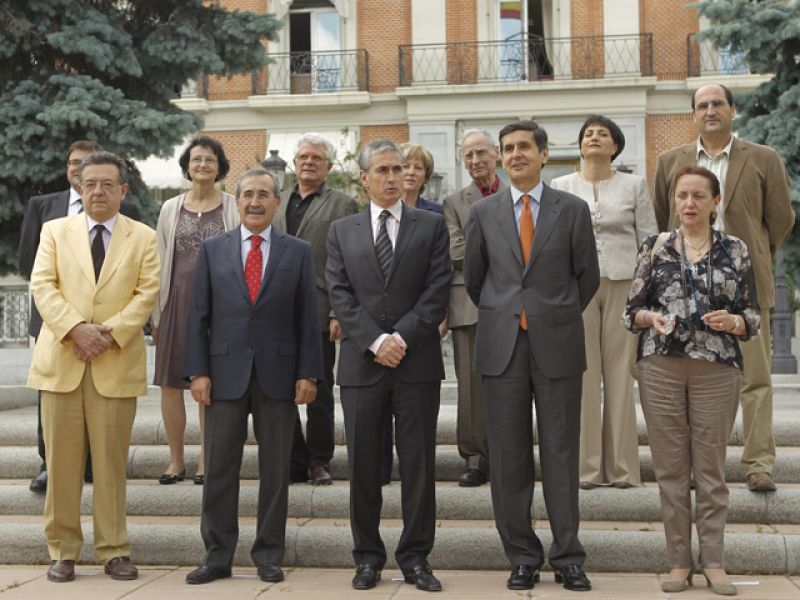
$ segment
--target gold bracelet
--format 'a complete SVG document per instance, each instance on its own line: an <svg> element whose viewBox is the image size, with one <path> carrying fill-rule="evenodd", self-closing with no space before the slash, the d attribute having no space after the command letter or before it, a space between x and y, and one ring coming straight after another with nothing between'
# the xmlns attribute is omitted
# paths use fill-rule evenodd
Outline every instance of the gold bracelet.
<svg viewBox="0 0 800 600"><path fill-rule="evenodd" d="M739 323L738 316L733 314L734 322L733 326L729 329L729 333L733 333L738 327Z"/></svg>

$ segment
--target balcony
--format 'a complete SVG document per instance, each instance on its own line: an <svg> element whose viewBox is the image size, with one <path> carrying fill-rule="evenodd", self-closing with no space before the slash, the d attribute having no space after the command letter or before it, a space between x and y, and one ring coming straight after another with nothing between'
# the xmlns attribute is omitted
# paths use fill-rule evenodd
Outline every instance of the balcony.
<svg viewBox="0 0 800 600"><path fill-rule="evenodd" d="M399 46L399 83L401 87L417 85L455 85L553 80L602 79L617 76L651 76L653 72L653 34L612 36L587 36L567 38L546 38L522 35L500 41L472 42Z"/></svg>
<svg viewBox="0 0 800 600"><path fill-rule="evenodd" d="M750 73L743 53L734 52L727 48L717 49L711 40L699 40L696 34L689 34L687 38L687 53L688 77L697 77L709 75L745 75Z"/></svg>
<svg viewBox="0 0 800 600"><path fill-rule="evenodd" d="M368 69L368 54L365 49L354 50L280 53L267 55L272 62L263 69L253 73L253 95L278 94L318 94L351 91L367 91L369 82Z"/></svg>

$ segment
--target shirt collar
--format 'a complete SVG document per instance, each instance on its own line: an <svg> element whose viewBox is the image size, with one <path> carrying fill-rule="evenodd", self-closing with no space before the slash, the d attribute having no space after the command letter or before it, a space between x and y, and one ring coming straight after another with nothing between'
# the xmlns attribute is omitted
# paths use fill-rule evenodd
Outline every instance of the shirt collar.
<svg viewBox="0 0 800 600"><path fill-rule="evenodd" d="M395 204L387 208L387 209L396 220L400 223L402 212L402 200L400 197ZM372 200L370 200L370 210L371 220L373 223L377 222L381 212L385 209L378 205Z"/></svg>
<svg viewBox="0 0 800 600"><path fill-rule="evenodd" d="M481 182L475 181L476 184L479 189L484 197L491 195L497 192L499 188L499 178L496 174L494 181L489 187L484 186Z"/></svg>
<svg viewBox="0 0 800 600"><path fill-rule="evenodd" d="M540 203L543 190L543 183L541 180L533 189L528 192L523 192L512 185L510 187L513 203L515 204L520 201L521 196L527 193L537 204Z"/></svg>
<svg viewBox="0 0 800 600"><path fill-rule="evenodd" d="M265 242L269 243L271 236L271 224L263 231L259 234L255 234L248 229L242 224L240 228L241 241L244 242L254 235L258 235L262 237Z"/></svg>
<svg viewBox="0 0 800 600"><path fill-rule="evenodd" d="M80 193L76 190L74 188L70 187L69 192L69 205L73 204L77 201L82 199Z"/></svg>
<svg viewBox="0 0 800 600"><path fill-rule="evenodd" d="M696 143L696 159L698 159L703 155L707 156L710 159L715 159L723 156L727 158L731 157L730 156L734 137L732 134L728 143L720 153L715 156L711 156L709 152L705 148L702 143L702 140L699 136Z"/></svg>
<svg viewBox="0 0 800 600"><path fill-rule="evenodd" d="M97 225L100 224L104 226L110 233L112 233L116 220L117 216L116 214L105 222L100 222L93 219L88 214L84 212L86 216L86 220L89 232Z"/></svg>

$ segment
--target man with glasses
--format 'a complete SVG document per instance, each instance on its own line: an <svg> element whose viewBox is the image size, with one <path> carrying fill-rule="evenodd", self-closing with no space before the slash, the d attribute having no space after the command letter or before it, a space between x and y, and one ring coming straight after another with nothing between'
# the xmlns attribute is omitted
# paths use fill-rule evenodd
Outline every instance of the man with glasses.
<svg viewBox="0 0 800 600"><path fill-rule="evenodd" d="M466 461L465 470L458 481L461 487L476 487L485 483L489 476L489 461L485 409L481 394L480 376L473 370L475 338L478 311L466 292L463 271L464 249L464 229L471 207L478 200L494 193L503 191L508 188L495 173L499 155L497 145L487 131L471 129L464 132L461 142L461 154L472 181L469 185L447 197L444 202L444 214L450 237L450 255L453 267L448 310L448 322L453 338L455 368L458 384L457 442L460 455Z"/></svg>
<svg viewBox="0 0 800 600"><path fill-rule="evenodd" d="M87 140L79 140L70 145L67 154L66 175L70 185L69 189L59 192L31 197L27 204L22 226L18 253L20 274L27 279L30 278L40 238L40 232L44 223L51 220L84 212L81 197L78 189L77 170L81 162L87 155L103 150L98 142ZM39 493L45 493L47 485L47 470L45 458L45 448L41 420L41 412L39 410L37 428L38 449L41 460L40 472L35 476L30 485L30 490ZM32 297L31 302L29 325L29 334L37 339L42 325L42 319ZM138 221L142 220L138 209L133 203L123 202L120 208L120 213ZM92 483L91 455L89 455L85 466L85 482Z"/></svg>
<svg viewBox="0 0 800 600"><path fill-rule="evenodd" d="M694 120L699 136L696 141L670 150L659 157L656 175L654 199L656 218L661 232L678 226L673 199L675 173L682 167L695 164L711 170L719 180L722 194L714 227L744 240L750 252L761 313L760 335L741 345L744 363L741 393L742 421L745 440L741 461L745 469L747 489L756 492L770 492L776 489L771 473L775 462L775 446L772 425L771 339L769 313L775 302L775 289L773 277L773 262L778 249L792 231L795 219L790 197L790 181L782 160L773 148L740 140L732 135L732 124L736 111L732 91L723 85L709 84L698 89L692 96L691 105Z"/></svg>
<svg viewBox="0 0 800 600"><path fill-rule="evenodd" d="M339 323L332 313L324 278L327 255L326 241L331 223L342 217L357 213L358 207L354 199L326 185L325 181L332 168L335 157L334 147L327 139L316 133L304 133L297 144L294 156L294 165L297 183L291 191L285 194L275 218L275 227L310 243L314 268L319 307L324 366L324 378L319 382L316 401L306 407L307 421L305 438L298 415L295 430L290 477L292 482L309 482L313 485L328 485L332 483L329 466L334 452L334 425L333 368L335 360L335 343L340 333Z"/></svg>

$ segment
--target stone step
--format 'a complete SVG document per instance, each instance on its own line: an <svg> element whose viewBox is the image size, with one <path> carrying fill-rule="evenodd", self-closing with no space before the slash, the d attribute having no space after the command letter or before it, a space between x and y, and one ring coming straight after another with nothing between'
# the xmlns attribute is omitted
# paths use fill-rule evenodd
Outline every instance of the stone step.
<svg viewBox="0 0 800 600"><path fill-rule="evenodd" d="M669 569L664 550L664 535L656 524L648 522L607 522L600 524L583 523L580 538L587 552L586 569L590 572L662 572ZM141 565L190 565L200 563L204 553L197 517L147 517L128 518L128 530L132 545L132 560ZM760 532L752 526L735 527L726 535L725 564L730 574L800 574L800 535L778 528ZM508 569L508 564L492 521L458 522L441 521L437 529L435 545L429 559L435 569ZM284 563L287 567L331 567L352 568L352 539L347 519L290 519L286 530L286 553ZM0 564L46 564L49 560L43 533L43 519L30 517L0 517ZM234 562L238 566L251 566L250 547L254 538L255 527L254 518L241 518L240 537ZM381 533L388 550L387 568L396 568L393 553L401 532L401 522L394 520L382 521ZM83 522L85 541L81 561L94 562L91 519ZM536 521L535 526L545 548L549 546L551 539L548 522Z"/></svg>
<svg viewBox="0 0 800 600"><path fill-rule="evenodd" d="M1 411L0 428L0 446L36 446L36 406L27 406ZM160 401L153 399L139 399L131 444L142 446L167 444L167 440L160 411ZM800 394L796 400L798 411L777 407L774 417L774 434L777 446L800 446ZM456 445L456 429L457 409L456 405L441 405L437 428L437 443L443 445ZM196 407L192 401L186 400L187 423L185 435L186 444L191 445L199 444L200 437L198 416ZM338 403L335 407L335 443L342 446L345 442L344 422L341 407ZM637 417L638 440L640 445L648 445L648 438L645 423L641 408L636 405ZM740 414L736 421L729 443L734 446L742 446L744 441ZM256 444L251 426L247 444ZM305 410L301 408L301 419L305 421ZM538 437L534 427L534 438Z"/></svg>
<svg viewBox="0 0 800 600"><path fill-rule="evenodd" d="M157 479L168 464L169 452L167 447L150 445L140 446L131 445L126 476L130 479ZM34 446L0 446L0 479L20 479L33 476L38 469L40 460ZM772 476L778 483L800 483L800 447L779 447ZM438 445L436 451L436 479L442 481L456 481L464 470L464 462L454 445ZM726 481L731 482L744 482L745 474L740 464L742 447L733 446L728 449L726 465ZM245 479L254 479L258 478L257 445L247 445L244 449L241 477ZM343 480L348 478L348 469L345 446L337 446L331 464L331 473L334 479ZM649 446L639 446L640 463L642 481L655 481ZM194 474L199 456L199 446L186 446L185 453L187 473ZM397 461L395 457L393 478L398 479ZM535 462L538 466L538 448L534 447Z"/></svg>
<svg viewBox="0 0 800 600"><path fill-rule="evenodd" d="M652 483L642 487L623 490L612 488L579 491L581 518L586 522L623 521L661 522L661 509L657 486ZM777 524L800 525L800 485L781 485L776 493L752 493L740 485L731 484L728 523L773 525ZM127 514L131 516L196 517L200 515L203 488L188 481L165 487L154 481L130 480L127 487ZM349 483L337 480L332 486L291 485L289 489L289 518L349 519ZM469 521L494 519L489 485L473 488L461 488L452 482L438 482L436 486L437 518L443 521ZM5 480L0 485L0 515L42 515L44 506L44 495L28 491L29 480ZM242 517L255 517L257 509L258 481L241 480L239 512ZM401 502L400 485L394 484L382 488L383 496L382 517L388 519L401 519ZM533 514L538 518L547 518L541 485L537 484L534 495ZM92 515L92 485L86 485L83 492L81 510L84 515Z"/></svg>

